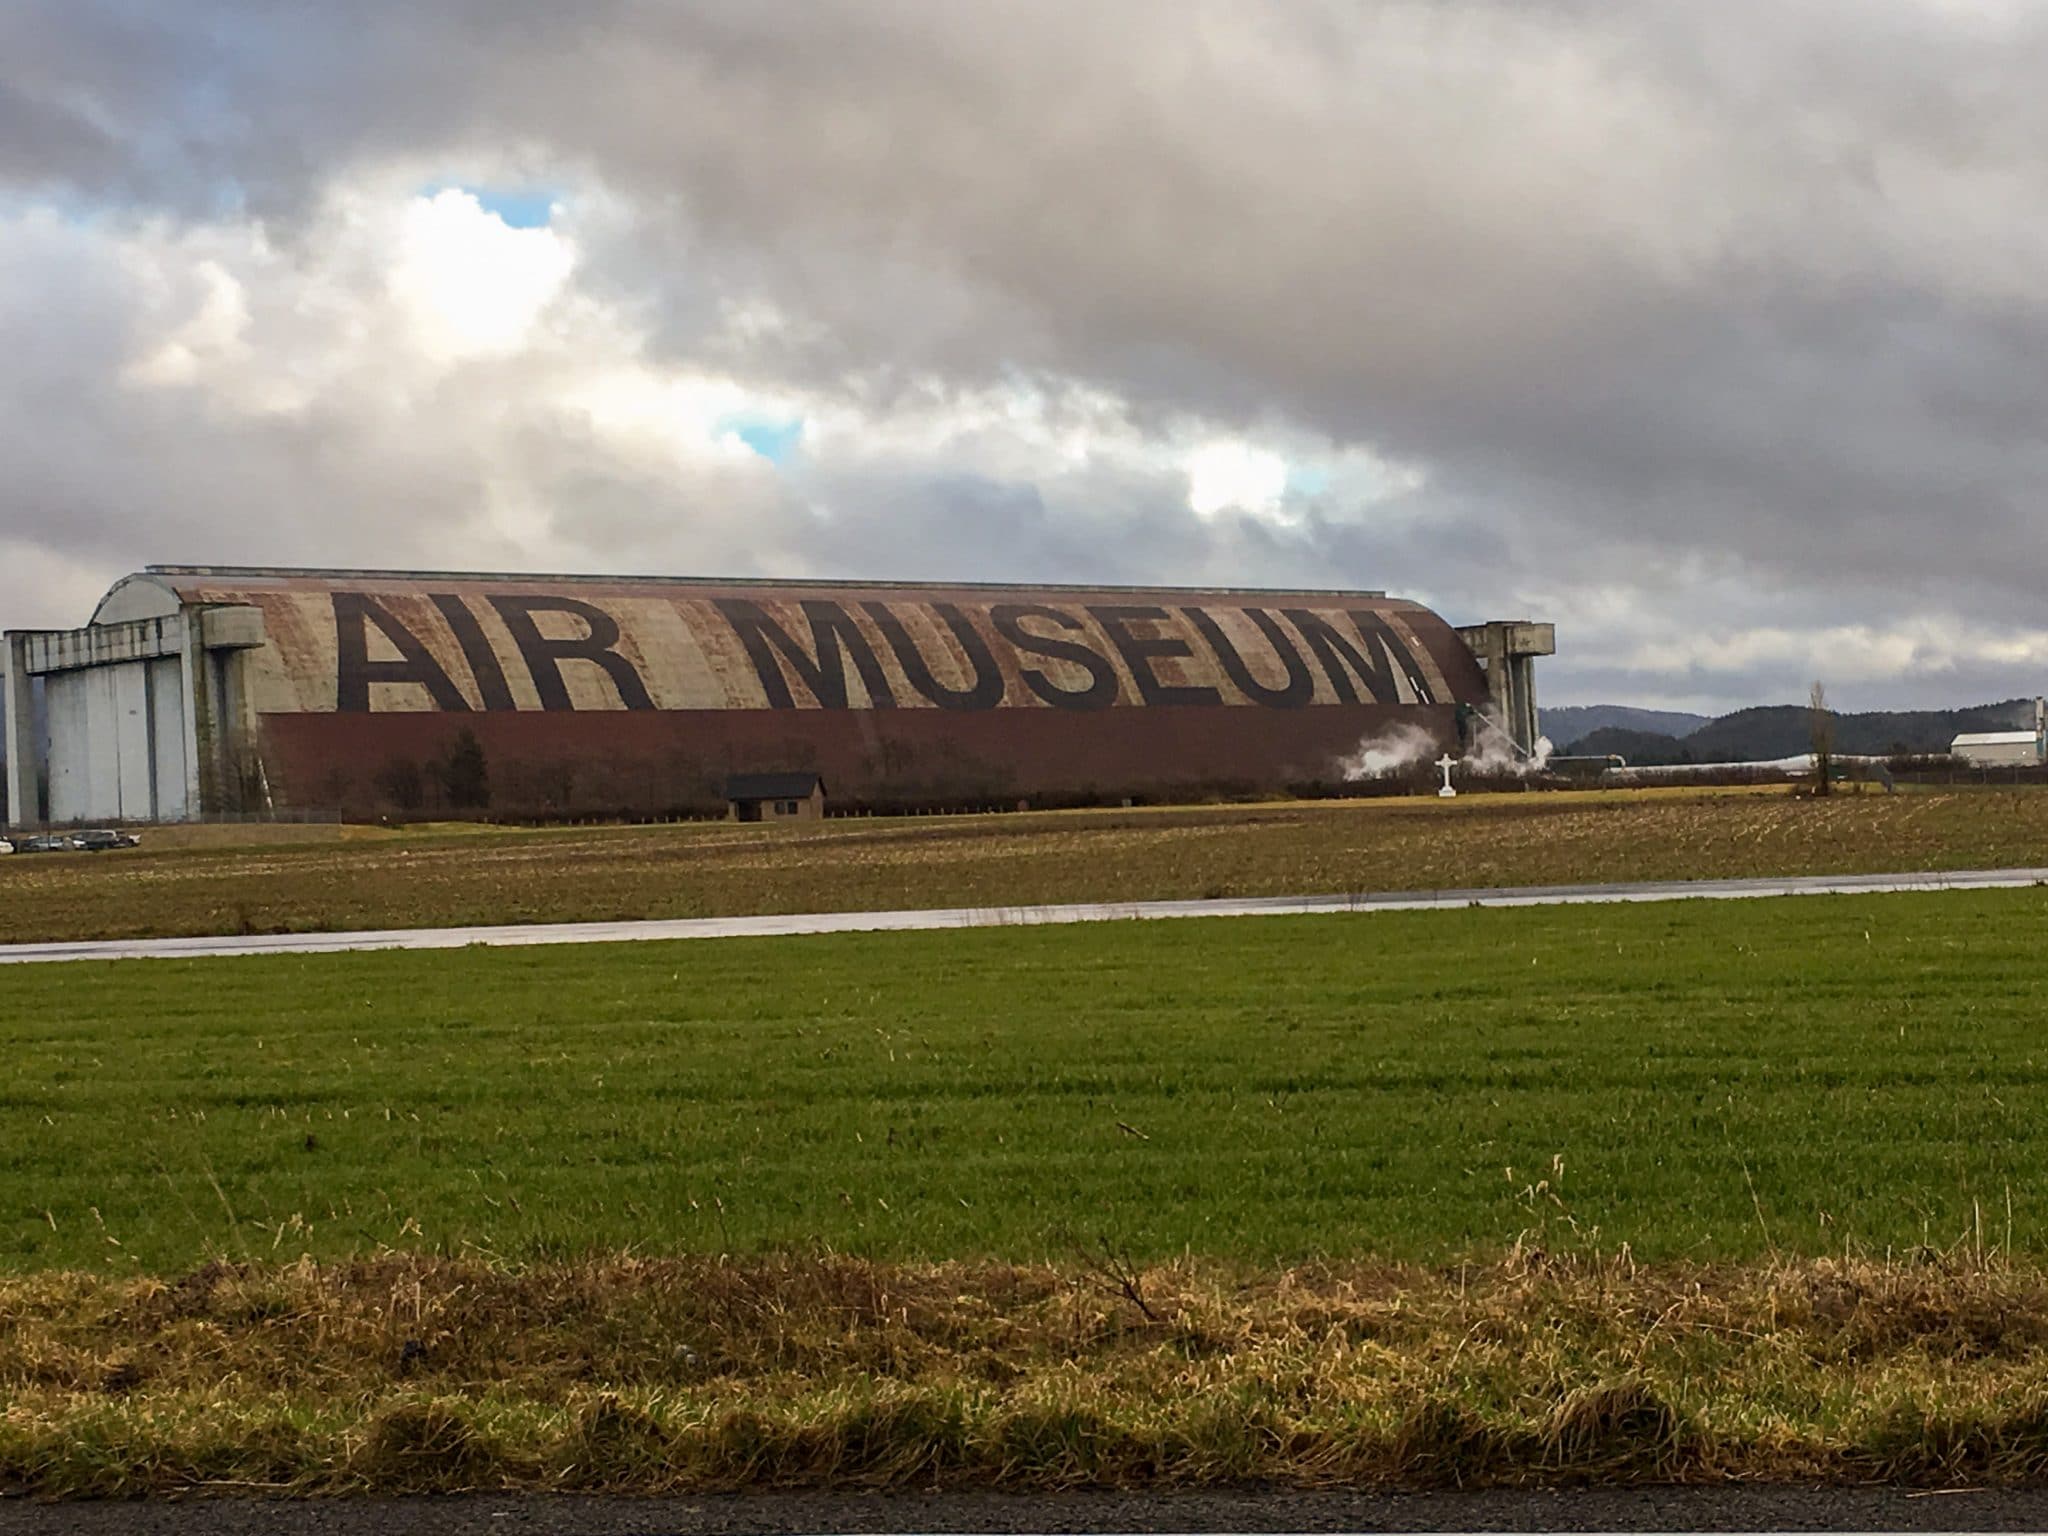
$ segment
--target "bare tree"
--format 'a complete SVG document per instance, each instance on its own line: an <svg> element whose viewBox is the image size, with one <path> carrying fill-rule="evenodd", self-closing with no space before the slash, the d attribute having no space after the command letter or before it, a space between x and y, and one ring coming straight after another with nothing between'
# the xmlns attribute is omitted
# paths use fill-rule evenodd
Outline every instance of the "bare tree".
<svg viewBox="0 0 2048 1536"><path fill-rule="evenodd" d="M1828 707L1823 683L1817 680L1812 685L1809 701L1809 724L1811 745L1814 761L1814 794L1826 796L1831 793L1835 732L1834 716Z"/></svg>

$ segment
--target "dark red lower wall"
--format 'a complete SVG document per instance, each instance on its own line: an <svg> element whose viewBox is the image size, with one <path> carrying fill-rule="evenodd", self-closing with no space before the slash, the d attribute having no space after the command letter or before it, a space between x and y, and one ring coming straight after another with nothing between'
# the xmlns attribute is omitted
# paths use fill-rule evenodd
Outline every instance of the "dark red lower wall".
<svg viewBox="0 0 2048 1536"><path fill-rule="evenodd" d="M1341 759L1396 726L1418 727L1447 746L1456 736L1455 706L1330 705L1290 709L1161 706L1091 711L1012 709L965 712L914 710L419 713L269 715L263 721L264 769L278 803L306 809L401 811L411 775L424 782L425 809L446 803L435 769L466 728L484 748L493 810L506 812L655 811L719 803L728 773L810 769L824 776L831 802L963 804L1029 799L1110 798L1218 788L1262 789L1339 780Z"/></svg>

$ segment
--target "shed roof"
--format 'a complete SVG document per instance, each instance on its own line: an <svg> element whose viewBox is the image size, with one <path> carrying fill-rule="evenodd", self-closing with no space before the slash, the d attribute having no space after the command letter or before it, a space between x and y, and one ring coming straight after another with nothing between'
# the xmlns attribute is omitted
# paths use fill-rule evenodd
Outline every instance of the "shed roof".
<svg viewBox="0 0 2048 1536"><path fill-rule="evenodd" d="M2039 739L2033 730L2008 730L2004 731L1958 734L1953 739L1951 747L2005 745L2035 745Z"/></svg>
<svg viewBox="0 0 2048 1536"><path fill-rule="evenodd" d="M726 781L725 798L731 800L807 799L814 791L823 792L824 786L821 776L814 772L768 772L731 775Z"/></svg>

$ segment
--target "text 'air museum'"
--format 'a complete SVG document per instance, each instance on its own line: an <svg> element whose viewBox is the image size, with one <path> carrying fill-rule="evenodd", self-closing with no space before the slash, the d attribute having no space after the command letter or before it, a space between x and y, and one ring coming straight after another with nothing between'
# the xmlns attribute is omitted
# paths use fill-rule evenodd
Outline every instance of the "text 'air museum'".
<svg viewBox="0 0 2048 1536"><path fill-rule="evenodd" d="M718 810L735 776L808 773L829 787L834 806L909 808L1154 798L1331 784L1362 742L1409 724L1452 751L1491 728L1526 748L1536 735L1532 659L1553 649L1550 625L1504 622L1457 630L1427 608L1377 593L858 584L163 567L120 580L81 630L10 632L5 639L8 818L17 824L176 820L262 814L663 814Z"/></svg>

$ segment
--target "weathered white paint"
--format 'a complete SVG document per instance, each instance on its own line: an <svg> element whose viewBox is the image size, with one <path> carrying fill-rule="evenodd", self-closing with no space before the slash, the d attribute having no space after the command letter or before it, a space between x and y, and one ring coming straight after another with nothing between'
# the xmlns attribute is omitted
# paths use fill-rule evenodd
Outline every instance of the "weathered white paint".
<svg viewBox="0 0 2048 1536"><path fill-rule="evenodd" d="M157 727L154 731L154 804L152 820L180 820L189 815L197 803L190 786L191 771L185 761L186 731L163 728L165 722L182 720L187 712L182 663L179 658L162 658L149 664Z"/></svg>
<svg viewBox="0 0 2048 1536"><path fill-rule="evenodd" d="M32 824L40 819L37 774L43 758L41 744L35 737L31 676L27 664L27 636L17 634L6 637L4 678L0 682L4 688L7 800L0 823Z"/></svg>
<svg viewBox="0 0 2048 1536"><path fill-rule="evenodd" d="M179 819L196 803L196 761L192 755L187 658L197 636L185 615L173 614L59 632L30 632L16 637L26 672L44 676L48 719L49 818L56 822Z"/></svg>
<svg viewBox="0 0 2048 1536"><path fill-rule="evenodd" d="M113 748L112 669L71 671L47 677L45 690L51 739L49 766L50 815L57 822L118 815L118 776ZM109 749L96 752L91 749L95 735L109 743Z"/></svg>
<svg viewBox="0 0 2048 1536"><path fill-rule="evenodd" d="M152 705L149 662L140 662L104 669L113 682L113 728L118 751L114 754L117 783L117 819L124 819L138 812L145 816L153 815L155 808L154 786L156 718Z"/></svg>
<svg viewBox="0 0 2048 1536"><path fill-rule="evenodd" d="M124 578L111 589L97 606L90 622L96 627L140 619L174 617L181 611L181 601L177 593L169 584L150 574L142 573Z"/></svg>
<svg viewBox="0 0 2048 1536"><path fill-rule="evenodd" d="M185 642L188 626L182 615L100 626L71 631L33 631L24 633L28 669L33 673L40 674L174 655Z"/></svg>
<svg viewBox="0 0 2048 1536"><path fill-rule="evenodd" d="M265 643L261 614L249 607L121 614L160 606L168 591L150 582L119 587L101 609L115 614L81 630L13 633L7 636L7 723L9 798L16 821L37 821L36 772L48 764L48 819L54 822L186 819L204 812L202 765L246 714L246 691L228 675L244 652ZM47 745L35 732L28 681L42 677L48 713Z"/></svg>
<svg viewBox="0 0 2048 1536"><path fill-rule="evenodd" d="M49 816L55 822L179 819L193 802L187 765L188 717L180 656L86 667L51 674L45 682L49 724Z"/></svg>

